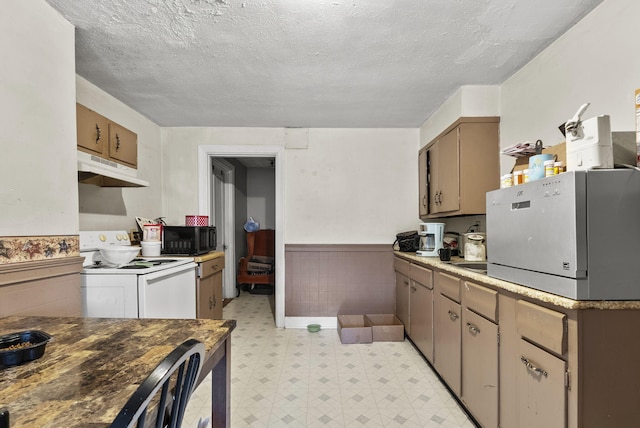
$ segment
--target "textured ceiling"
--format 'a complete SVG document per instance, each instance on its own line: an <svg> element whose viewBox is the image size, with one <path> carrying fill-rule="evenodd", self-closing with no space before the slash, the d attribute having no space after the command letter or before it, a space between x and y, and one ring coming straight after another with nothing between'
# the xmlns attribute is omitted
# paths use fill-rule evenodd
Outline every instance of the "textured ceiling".
<svg viewBox="0 0 640 428"><path fill-rule="evenodd" d="M245 0L104 0L100 1L46 0L76 27L76 49L77 73L162 126L335 127L419 127L459 86L467 84L500 84L603 0Z"/></svg>

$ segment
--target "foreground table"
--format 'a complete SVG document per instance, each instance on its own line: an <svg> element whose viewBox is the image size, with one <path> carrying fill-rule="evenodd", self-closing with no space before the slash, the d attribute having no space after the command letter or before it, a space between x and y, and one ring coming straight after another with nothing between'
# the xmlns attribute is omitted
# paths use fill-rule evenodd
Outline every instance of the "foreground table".
<svg viewBox="0 0 640 428"><path fill-rule="evenodd" d="M228 427L230 419L230 335L236 324L235 320L101 319L94 318L30 317L0 317L0 335L25 330L42 330L53 336L42 358L18 366L0 369L0 408L6 408L10 411L11 427L108 427L122 407L138 386L161 360L178 345L191 337L205 343L206 353L198 384L212 372L212 427Z"/></svg>

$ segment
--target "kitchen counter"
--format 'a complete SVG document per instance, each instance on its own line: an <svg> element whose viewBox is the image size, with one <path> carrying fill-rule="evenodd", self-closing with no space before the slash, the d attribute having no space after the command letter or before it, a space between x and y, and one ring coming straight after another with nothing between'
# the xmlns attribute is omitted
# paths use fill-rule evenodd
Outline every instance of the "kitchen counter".
<svg viewBox="0 0 640 428"><path fill-rule="evenodd" d="M201 383L208 373L212 373L212 419L214 427L229 426L230 393L230 337L236 325L235 320L121 319L47 317L0 317L0 335L25 330L42 330L53 336L41 358L21 365L0 370L0 406L9 409L11 426L56 427L108 427L123 406L139 385L160 361L178 345L191 337L205 343L206 352L201 374L197 382Z"/></svg>
<svg viewBox="0 0 640 428"><path fill-rule="evenodd" d="M607 310L640 309L640 301L595 301L575 300L506 281L494 278L487 275L471 271L454 265L448 262L443 262L437 257L424 257L418 256L413 253L409 253L394 251L395 255L406 260L443 271L452 273L456 275L465 277L482 284L491 286L517 294L568 309L600 309ZM451 262L464 261L464 258L452 257Z"/></svg>
<svg viewBox="0 0 640 428"><path fill-rule="evenodd" d="M205 262L211 260L221 257L224 257L225 252L221 251L212 251L212 252L194 257L193 260L197 263Z"/></svg>

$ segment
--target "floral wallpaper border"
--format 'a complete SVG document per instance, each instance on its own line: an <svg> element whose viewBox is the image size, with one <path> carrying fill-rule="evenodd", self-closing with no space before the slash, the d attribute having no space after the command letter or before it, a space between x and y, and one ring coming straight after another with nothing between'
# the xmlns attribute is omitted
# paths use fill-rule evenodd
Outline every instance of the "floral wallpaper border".
<svg viewBox="0 0 640 428"><path fill-rule="evenodd" d="M4 264L60 258L76 256L79 256L79 235L61 235L59 236L37 236L15 237L0 237L0 265Z"/></svg>

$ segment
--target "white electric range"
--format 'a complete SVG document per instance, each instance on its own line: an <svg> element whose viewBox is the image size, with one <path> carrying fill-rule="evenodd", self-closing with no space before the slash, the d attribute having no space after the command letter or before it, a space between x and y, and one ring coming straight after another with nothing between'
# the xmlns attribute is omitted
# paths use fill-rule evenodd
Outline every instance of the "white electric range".
<svg viewBox="0 0 640 428"><path fill-rule="evenodd" d="M138 257L128 264L120 266L110 265L103 260L99 251L100 247L114 245L131 245L126 231L116 230L112 231L80 231L80 254L85 257L81 278L81 285L84 317L124 318L177 318L192 319L196 317L196 295L195 284L197 267L192 258L182 257Z"/></svg>

